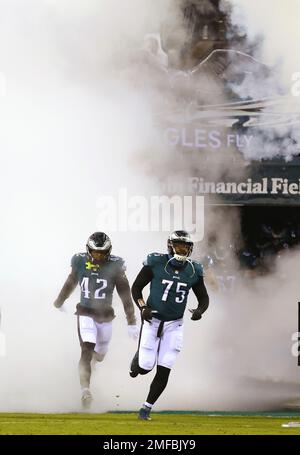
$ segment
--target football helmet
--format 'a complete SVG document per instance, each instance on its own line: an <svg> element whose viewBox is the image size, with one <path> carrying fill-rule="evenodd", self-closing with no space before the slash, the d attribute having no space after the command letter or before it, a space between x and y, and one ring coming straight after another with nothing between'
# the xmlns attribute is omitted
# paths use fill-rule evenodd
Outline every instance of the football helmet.
<svg viewBox="0 0 300 455"><path fill-rule="evenodd" d="M168 239L167 248L168 246L168 253L175 259L180 262L185 262L192 253L193 249L193 242L191 239L190 235L187 231L183 230L178 230L171 233Z"/></svg>
<svg viewBox="0 0 300 455"><path fill-rule="evenodd" d="M88 238L86 246L87 252L93 263L94 262L103 262L107 260L111 252L112 246L110 238L103 232L95 232Z"/></svg>

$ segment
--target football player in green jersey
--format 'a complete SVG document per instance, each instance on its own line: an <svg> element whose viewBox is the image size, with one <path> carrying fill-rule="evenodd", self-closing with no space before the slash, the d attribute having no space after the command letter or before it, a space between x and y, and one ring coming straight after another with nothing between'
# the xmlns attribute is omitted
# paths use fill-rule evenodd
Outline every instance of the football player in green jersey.
<svg viewBox="0 0 300 455"><path fill-rule="evenodd" d="M139 374L148 374L157 363L156 374L151 384L148 396L139 413L139 418L143 420L150 420L150 412L152 407L166 387L171 369L182 346L183 324L183 318L190 289L192 289L198 300L198 308L189 311L193 314L191 320L199 320L208 307L209 299L203 279L203 269L201 264L189 258L193 249L193 243L189 234L184 230L172 232L168 240L168 254L153 253L148 256L132 287L133 298L141 311L142 322L138 350L132 361L131 366L130 376L135 377ZM150 282L150 293L146 304L143 298L142 290Z"/></svg>
<svg viewBox="0 0 300 455"><path fill-rule="evenodd" d="M91 366L92 358L100 362L107 352L112 333L112 321L115 317L112 302L113 292L116 287L124 307L128 325L128 333L130 337L137 339L139 331L137 327L134 312L134 307L131 296L129 284L125 273L126 269L122 258L111 254L112 245L109 237L104 232L96 232L87 239L86 253L80 253L73 256L71 262L71 272L57 298L54 303L55 308L60 308L79 283L81 291L80 303L77 304L78 332L81 348L81 356L79 364L79 374L82 393L82 406L88 410L92 401L92 396L90 390Z"/></svg>

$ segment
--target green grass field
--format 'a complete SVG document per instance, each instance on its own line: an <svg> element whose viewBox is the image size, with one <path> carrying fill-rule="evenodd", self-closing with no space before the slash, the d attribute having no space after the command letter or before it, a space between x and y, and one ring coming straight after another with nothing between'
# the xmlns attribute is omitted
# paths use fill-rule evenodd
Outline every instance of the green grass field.
<svg viewBox="0 0 300 455"><path fill-rule="evenodd" d="M138 421L136 413L118 413L94 414L39 414L5 413L0 414L0 435L144 435L266 435L300 435L300 428L283 428L281 424L293 421L300 421L300 414L287 414L239 415L219 413L212 414L194 413L153 413L151 421Z"/></svg>

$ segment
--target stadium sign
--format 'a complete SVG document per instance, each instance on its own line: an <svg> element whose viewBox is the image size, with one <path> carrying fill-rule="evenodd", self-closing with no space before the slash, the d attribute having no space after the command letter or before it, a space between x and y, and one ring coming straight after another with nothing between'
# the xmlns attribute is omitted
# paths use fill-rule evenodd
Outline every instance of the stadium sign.
<svg viewBox="0 0 300 455"><path fill-rule="evenodd" d="M186 86L190 85L185 101L171 111L158 113L155 120L161 131L163 142L176 153L183 156L183 163L189 161L189 157L199 170L195 178L199 183L196 190L200 194L221 195L225 203L251 204L259 203L268 204L287 203L300 205L300 188L299 184L300 172L300 96L278 95L253 99L251 95L258 91L263 92L257 81L262 81L264 74L266 79L265 86L268 90L268 80L273 77L269 68L248 55L235 50L215 50L193 70L185 74ZM245 81L248 77L251 81L250 85L252 93L248 95L243 91L243 100L237 80ZM204 99L209 100L221 99L225 102L217 104L204 104ZM229 175L233 168L238 171ZM235 166L230 166L235 161Z"/></svg>
<svg viewBox="0 0 300 455"><path fill-rule="evenodd" d="M242 182L212 182L206 181L202 178L196 178L191 179L190 185L198 194L252 194L259 195L257 194L266 195L268 194L273 195L300 195L300 178L297 183L295 182L291 182L286 178L264 178L259 181L254 181L250 178Z"/></svg>
<svg viewBox="0 0 300 455"><path fill-rule="evenodd" d="M181 127L177 128L169 127L164 132L164 139L167 144L173 146L178 146L190 148L205 149L209 148L213 149L228 148L233 146L239 149L249 147L254 137L253 135L239 134L230 133L216 130L209 130L201 128L193 128L191 132L187 127Z"/></svg>

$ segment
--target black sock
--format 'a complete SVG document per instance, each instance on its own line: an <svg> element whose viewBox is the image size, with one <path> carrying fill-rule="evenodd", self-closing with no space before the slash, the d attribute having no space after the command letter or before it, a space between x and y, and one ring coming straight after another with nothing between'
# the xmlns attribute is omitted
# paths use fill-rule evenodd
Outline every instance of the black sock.
<svg viewBox="0 0 300 455"><path fill-rule="evenodd" d="M146 402L151 403L149 404L154 404L160 396L164 390L168 382L169 375L171 370L168 368L158 365L156 374L151 384L149 393Z"/></svg>

